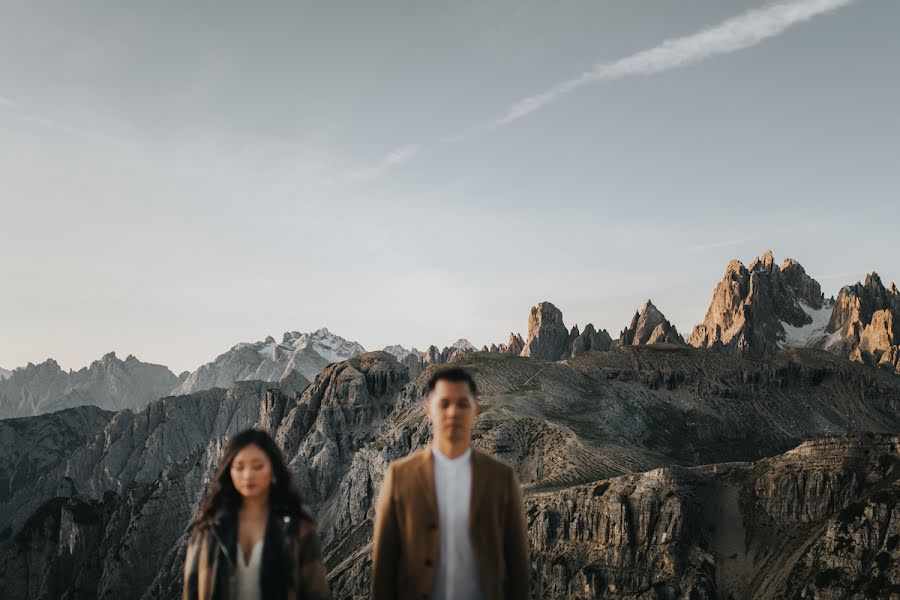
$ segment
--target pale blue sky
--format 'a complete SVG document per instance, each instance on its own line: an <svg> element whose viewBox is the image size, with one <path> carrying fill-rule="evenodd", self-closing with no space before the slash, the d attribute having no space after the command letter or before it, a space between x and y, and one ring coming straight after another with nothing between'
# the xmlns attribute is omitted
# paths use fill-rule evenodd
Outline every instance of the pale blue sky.
<svg viewBox="0 0 900 600"><path fill-rule="evenodd" d="M529 306L548 299L562 309L567 325L592 322L616 335L648 296L685 334L701 319L729 258L750 261L765 249L798 259L830 294L876 269L886 281L900 280L899 216L900 3L890 0L800 0L778 4L761 2L533 1L258 3L4 1L0 5L0 364L8 369L54 356L64 367L80 368L109 350L190 370L238 342L324 326L371 349L395 343L422 348L465 337L478 346L506 340L510 330L525 333Z"/></svg>

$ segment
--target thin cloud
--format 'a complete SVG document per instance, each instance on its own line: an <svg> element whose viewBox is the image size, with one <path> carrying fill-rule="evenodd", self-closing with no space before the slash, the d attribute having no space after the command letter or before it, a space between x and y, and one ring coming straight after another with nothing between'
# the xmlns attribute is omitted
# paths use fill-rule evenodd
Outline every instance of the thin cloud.
<svg viewBox="0 0 900 600"><path fill-rule="evenodd" d="M100 137L95 133L86 129L70 126L64 123L33 114L27 111L19 104L8 97L0 94L0 106L9 110L12 118L21 122L32 124L48 130L72 136L81 137Z"/></svg>
<svg viewBox="0 0 900 600"><path fill-rule="evenodd" d="M794 25L854 3L857 0L799 0L792 2L784 2L754 9L688 36L666 40L652 48L641 51L611 63L598 63L592 69L559 84L542 93L525 98L511 105L504 116L484 124L474 126L462 132L440 138L435 144L455 144L516 121L559 100L565 96L587 85L615 80L636 75L647 75L694 64L714 56L734 52L751 47L782 33ZM411 161L421 155L423 146L419 144L408 144L394 150L373 165L357 169L345 176L350 180L377 178L394 167ZM693 251L737 245L745 240L732 240L684 250Z"/></svg>
<svg viewBox="0 0 900 600"><path fill-rule="evenodd" d="M647 75L694 64L714 56L729 53L748 48L782 33L792 26L851 4L856 0L801 0L794 2L780 3L749 11L691 35L667 40L657 46L634 54L611 63L598 63L591 69L576 77L558 84L545 92L525 98L513 104L504 116L489 123L488 130L514 122L542 108L587 85L615 80L634 75Z"/></svg>
<svg viewBox="0 0 900 600"><path fill-rule="evenodd" d="M408 162L417 156L420 151L420 147L416 144L407 144L391 151L375 164L352 171L348 176L349 179L367 179L379 176L388 170L392 168Z"/></svg>

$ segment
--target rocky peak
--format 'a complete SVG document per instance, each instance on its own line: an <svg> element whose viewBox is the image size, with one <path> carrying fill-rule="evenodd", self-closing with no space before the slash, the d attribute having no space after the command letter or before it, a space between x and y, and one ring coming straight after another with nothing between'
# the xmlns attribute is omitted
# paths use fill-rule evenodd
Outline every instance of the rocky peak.
<svg viewBox="0 0 900 600"><path fill-rule="evenodd" d="M571 341L571 346L570 357L580 352L591 351L609 351L612 344L612 338L605 329L597 331L591 323L588 323L582 332L574 337ZM573 328L573 332L577 333L577 328Z"/></svg>
<svg viewBox="0 0 900 600"><path fill-rule="evenodd" d="M271 336L267 336L263 341L238 343L213 361L199 367L171 392L179 395L216 387L226 388L235 381L254 380L277 382L292 368L310 381L323 370L325 366L366 352L361 345L331 333L327 328L323 327L311 333L285 332L280 344Z"/></svg>
<svg viewBox="0 0 900 600"><path fill-rule="evenodd" d="M687 342L693 346L713 349L733 354L760 357L772 352L789 340L802 339L803 345L809 343L806 328L820 318L818 311L824 310L819 283L808 276L796 260L790 259L784 262L785 272L775 264L771 251L766 251L762 256L751 262L749 270L736 260L730 262L722 279L716 287L703 323L695 327ZM792 328L790 339L786 328Z"/></svg>
<svg viewBox="0 0 900 600"><path fill-rule="evenodd" d="M521 335L517 333L510 332L509 339L503 351L509 354L516 355L521 355L525 345L525 343Z"/></svg>
<svg viewBox="0 0 900 600"><path fill-rule="evenodd" d="M432 344L428 348L422 358L423 364L437 364L442 363L441 352L436 346Z"/></svg>
<svg viewBox="0 0 900 600"><path fill-rule="evenodd" d="M0 418L32 416L82 405L94 405L108 410L141 409L151 401L166 395L181 380L164 366L144 363L132 356L126 361L119 360L113 351L77 371L63 371L55 360L50 359L38 365L30 364L24 368L18 369L8 378L0 380Z"/></svg>
<svg viewBox="0 0 900 600"><path fill-rule="evenodd" d="M665 317L649 298L643 305L640 310L635 313L630 325L621 332L619 339L620 345L643 345L657 343L683 344L684 340L677 330Z"/></svg>
<svg viewBox="0 0 900 600"><path fill-rule="evenodd" d="M566 357L569 338L569 332L564 324L561 311L550 302L544 301L531 308L528 321L528 333L521 356L544 360L556 361Z"/></svg>
<svg viewBox="0 0 900 600"><path fill-rule="evenodd" d="M411 355L417 358L421 358L424 354L423 352L413 347L409 350L405 349L402 345L397 344L384 347L382 350L391 354L400 361L402 362L406 357Z"/></svg>
<svg viewBox="0 0 900 600"><path fill-rule="evenodd" d="M803 267L794 258L788 258L781 264L781 271L788 284L795 292L799 300L803 301L810 307L814 309L821 309L823 306L824 298L820 284L807 274Z"/></svg>
<svg viewBox="0 0 900 600"><path fill-rule="evenodd" d="M887 289L876 272L868 274L864 283L858 283L842 288L835 302L831 318L826 330L829 335L827 349L833 352L848 356L853 360L887 368L900 374L900 296L894 283Z"/></svg>
<svg viewBox="0 0 900 600"><path fill-rule="evenodd" d="M449 347L465 350L474 350L475 348L468 340L464 338L460 338Z"/></svg>
<svg viewBox="0 0 900 600"><path fill-rule="evenodd" d="M749 271L772 273L775 268L775 263L772 251L768 249L764 251L761 257L758 257L752 261L749 267Z"/></svg>

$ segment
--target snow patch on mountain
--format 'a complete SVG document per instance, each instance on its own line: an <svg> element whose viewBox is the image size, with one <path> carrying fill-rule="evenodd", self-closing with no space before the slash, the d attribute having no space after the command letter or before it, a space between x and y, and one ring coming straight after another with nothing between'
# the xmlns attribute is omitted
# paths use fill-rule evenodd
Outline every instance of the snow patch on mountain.
<svg viewBox="0 0 900 600"><path fill-rule="evenodd" d="M421 358L425 353L413 347L409 350L406 349L401 345L396 344L383 347L383 351L393 355L397 360L402 362L408 355L413 355L417 358Z"/></svg>
<svg viewBox="0 0 900 600"><path fill-rule="evenodd" d="M295 331L285 332L280 343L271 336L260 342L240 342L211 362L199 367L183 383L173 390L173 394L182 395L214 387L226 388L235 382L247 380L278 381L294 372L311 381L329 364L347 359L365 352L365 348L357 342L347 340L330 332L327 328L323 327L313 332L303 333Z"/></svg>
<svg viewBox="0 0 900 600"><path fill-rule="evenodd" d="M826 301L820 310L811 307L800 299L798 302L801 308L811 319L810 323L797 327L781 320L785 333L784 339L779 342L779 347L812 347L819 346L826 337L825 331L832 314L833 305Z"/></svg>
<svg viewBox="0 0 900 600"><path fill-rule="evenodd" d="M449 346L452 348L457 348L464 351L471 350L475 350L475 348L467 339L461 338Z"/></svg>

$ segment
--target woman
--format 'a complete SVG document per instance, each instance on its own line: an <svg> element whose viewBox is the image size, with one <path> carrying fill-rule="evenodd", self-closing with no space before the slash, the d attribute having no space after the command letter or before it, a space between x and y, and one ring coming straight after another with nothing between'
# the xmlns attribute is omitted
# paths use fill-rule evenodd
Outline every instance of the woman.
<svg viewBox="0 0 900 600"><path fill-rule="evenodd" d="M320 600L330 598L316 525L291 479L280 450L269 435L262 430L250 429L237 434L230 440L208 493L193 524L185 560L183 600Z"/></svg>

